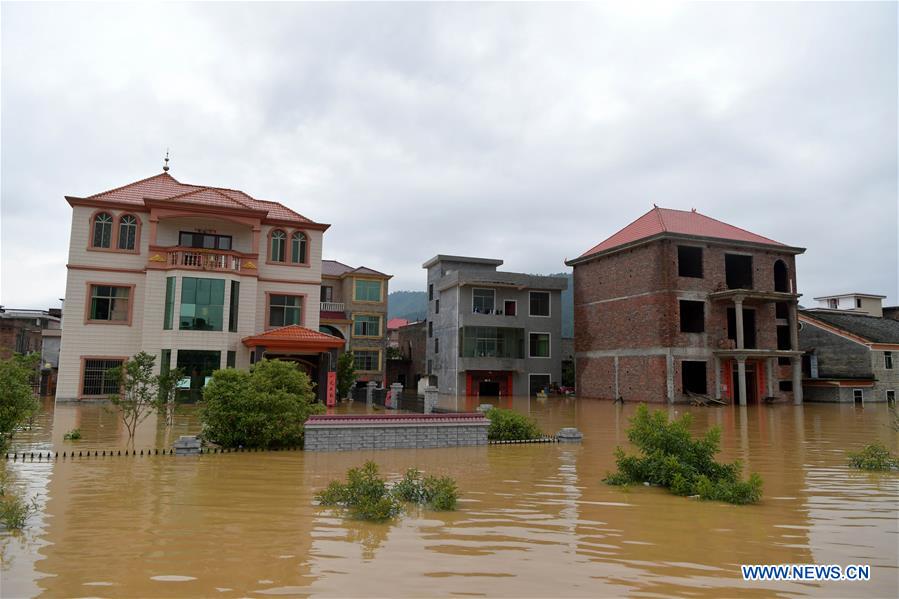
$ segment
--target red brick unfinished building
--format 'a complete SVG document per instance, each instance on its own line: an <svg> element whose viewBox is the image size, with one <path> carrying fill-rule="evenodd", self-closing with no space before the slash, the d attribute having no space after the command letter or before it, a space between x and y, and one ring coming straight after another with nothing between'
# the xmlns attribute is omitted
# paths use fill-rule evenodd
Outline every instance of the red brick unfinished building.
<svg viewBox="0 0 899 599"><path fill-rule="evenodd" d="M769 396L801 403L801 354L798 343L795 256L805 249L788 246L692 211L654 208L620 231L567 264L574 267L574 316L577 387L580 397L621 398L628 401L675 402L690 392L744 405Z"/></svg>

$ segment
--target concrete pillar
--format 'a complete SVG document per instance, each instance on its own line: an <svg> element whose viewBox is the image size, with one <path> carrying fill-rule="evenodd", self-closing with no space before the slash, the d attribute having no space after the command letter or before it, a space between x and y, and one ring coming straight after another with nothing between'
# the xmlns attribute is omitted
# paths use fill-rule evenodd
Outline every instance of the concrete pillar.
<svg viewBox="0 0 899 599"><path fill-rule="evenodd" d="M378 384L374 381L369 381L366 386L366 405L371 406L373 402L374 389L375 390Z"/></svg>
<svg viewBox="0 0 899 599"><path fill-rule="evenodd" d="M620 397L619 384L619 358L616 354L614 357L614 399L618 399Z"/></svg>
<svg viewBox="0 0 899 599"><path fill-rule="evenodd" d="M802 377L801 357L791 357L792 381L794 398L793 405L801 405L803 402Z"/></svg>
<svg viewBox="0 0 899 599"><path fill-rule="evenodd" d="M399 409L399 400L403 392L403 384L397 382L390 385L391 407L393 409Z"/></svg>
<svg viewBox="0 0 899 599"><path fill-rule="evenodd" d="M802 366L801 357L791 357L792 380L794 399L794 405L800 405L803 403L802 380ZM794 351L800 351L798 332L798 300L790 303L789 308L789 322L791 341L791 349Z"/></svg>
<svg viewBox="0 0 899 599"><path fill-rule="evenodd" d="M425 388L424 395L424 413L431 413L437 404L438 392L438 388L435 386L429 386Z"/></svg>
<svg viewBox="0 0 899 599"><path fill-rule="evenodd" d="M747 394L746 369L745 358L740 357L737 358L738 370L739 403L739 405L743 406L747 405Z"/></svg>
<svg viewBox="0 0 899 599"><path fill-rule="evenodd" d="M773 397L775 394L774 378L776 371L776 358L770 358L766 360L766 370L767 392L767 397Z"/></svg>
<svg viewBox="0 0 899 599"><path fill-rule="evenodd" d="M669 403L673 404L675 400L675 383L674 379L675 375L674 358L670 351L666 357L667 383L667 398Z"/></svg>
<svg viewBox="0 0 899 599"><path fill-rule="evenodd" d="M715 383L714 398L720 401L721 397L721 367L720 358L716 357L714 359L715 379Z"/></svg>
<svg viewBox="0 0 899 599"><path fill-rule="evenodd" d="M734 298L736 329L736 336L737 334L736 345L737 349L744 349L744 329L742 296L738 296Z"/></svg>

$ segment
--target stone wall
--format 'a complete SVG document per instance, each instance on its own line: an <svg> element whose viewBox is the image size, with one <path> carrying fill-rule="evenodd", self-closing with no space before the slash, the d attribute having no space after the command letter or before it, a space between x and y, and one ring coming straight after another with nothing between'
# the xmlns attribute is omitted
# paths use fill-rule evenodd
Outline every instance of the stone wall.
<svg viewBox="0 0 899 599"><path fill-rule="evenodd" d="M411 448L418 449L486 445L489 422L483 414L438 414L432 415L412 414L380 415L312 416L305 424L305 434L304 449L308 451L344 451Z"/></svg>

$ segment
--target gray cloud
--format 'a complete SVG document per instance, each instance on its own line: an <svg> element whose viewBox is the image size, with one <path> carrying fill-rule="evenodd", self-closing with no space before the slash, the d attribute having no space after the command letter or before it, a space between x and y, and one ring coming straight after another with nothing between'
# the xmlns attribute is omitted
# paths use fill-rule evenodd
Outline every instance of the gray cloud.
<svg viewBox="0 0 899 599"><path fill-rule="evenodd" d="M846 290L885 293L897 304L897 8L895 4L700 3L644 10L617 5L399 4L202 4L148 5L4 5L2 25L2 218L0 302L17 307L54 305L64 293L70 210L62 196L93 193L159 172L165 147L172 147L173 173L181 181L241 188L258 197L282 202L314 219L334 224L324 239L326 256L393 273L392 289L423 289L422 261L439 252L502 257L509 269L550 273L652 207L690 208L809 251L799 259L799 288L807 297Z"/></svg>

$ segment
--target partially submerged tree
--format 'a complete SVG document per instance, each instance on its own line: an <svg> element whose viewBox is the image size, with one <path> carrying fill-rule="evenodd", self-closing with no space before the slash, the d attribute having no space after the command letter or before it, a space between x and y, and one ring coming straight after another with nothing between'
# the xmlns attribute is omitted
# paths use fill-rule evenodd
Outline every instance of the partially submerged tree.
<svg viewBox="0 0 899 599"><path fill-rule="evenodd" d="M120 416L128 434L129 443L132 441L138 425L154 412L158 404L158 377L154 376L153 372L155 357L142 351L128 359L123 365L109 370L108 375L117 382L120 390L119 394L110 395L109 399L119 410Z"/></svg>
<svg viewBox="0 0 899 599"><path fill-rule="evenodd" d="M200 412L204 439L225 447L275 448L300 446L303 439L303 425L310 415L324 411L324 407L316 401L309 377L292 363L278 360L262 360L254 365L249 372L233 369L217 370L204 391L204 404Z"/></svg>
<svg viewBox="0 0 899 599"><path fill-rule="evenodd" d="M16 431L35 416L40 409L40 403L34 392L33 382L40 357L35 352L27 355L15 354L6 360L0 360L0 451L6 452Z"/></svg>
<svg viewBox="0 0 899 599"><path fill-rule="evenodd" d="M157 392L155 409L160 413L164 415L164 422L166 427L172 426L178 395L178 386L179 382L185 375L184 370L180 368L175 368L162 373L156 377Z"/></svg>
<svg viewBox="0 0 899 599"><path fill-rule="evenodd" d="M351 390L356 380L354 353L349 351L344 353L339 357L337 365L337 392L340 399L344 399L348 397Z"/></svg>

